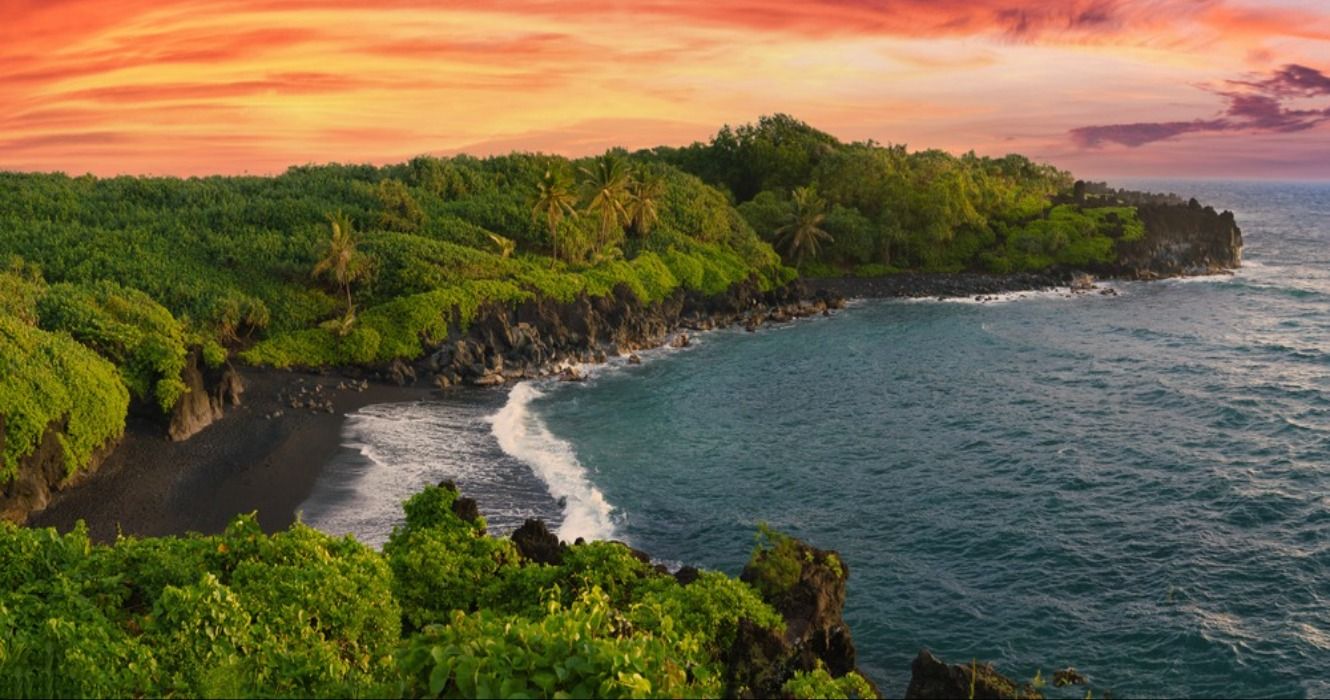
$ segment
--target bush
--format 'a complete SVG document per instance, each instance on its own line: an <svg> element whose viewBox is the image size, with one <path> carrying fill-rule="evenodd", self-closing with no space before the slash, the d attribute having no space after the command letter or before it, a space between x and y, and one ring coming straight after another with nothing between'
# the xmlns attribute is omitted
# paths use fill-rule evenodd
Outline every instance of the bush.
<svg viewBox="0 0 1330 700"><path fill-rule="evenodd" d="M113 365L73 340L68 334L40 331L0 311L0 432L3 436L3 448L0 452L0 485L14 479L20 461L36 449L49 426L58 430L57 438L63 451L67 478L86 466L97 449L119 438L123 431L130 397Z"/></svg>
<svg viewBox="0 0 1330 700"><path fill-rule="evenodd" d="M184 330L169 311L138 290L126 289L111 281L101 281L81 285L53 284L36 306L42 329L66 332L114 363L131 395L141 401L154 403L162 412L169 412L187 389L181 378L187 359Z"/></svg>

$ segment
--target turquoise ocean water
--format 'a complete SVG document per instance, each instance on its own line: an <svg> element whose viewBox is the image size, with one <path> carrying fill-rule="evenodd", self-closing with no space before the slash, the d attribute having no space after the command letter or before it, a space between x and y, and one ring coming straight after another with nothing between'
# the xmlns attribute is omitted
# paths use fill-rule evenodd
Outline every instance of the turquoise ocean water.
<svg viewBox="0 0 1330 700"><path fill-rule="evenodd" d="M1330 689L1330 186L1286 183L1132 182L1234 210L1246 238L1246 265L1237 275L1148 283L1113 283L1120 295L1011 294L1001 302L864 301L836 315L754 333L732 330L707 334L688 350L650 352L644 365L602 367L587 384L530 383L426 403L370 407L349 421L343 450L304 507L307 522L379 543L400 516L399 501L423 484L454 477L502 531L536 515L558 524L562 535L622 538L668 563L689 563L737 573L749 554L758 521L841 553L851 570L848 616L865 670L890 694L901 694L920 646L956 663L978 657L1021 679L1071 664L1118 697L1149 695L1326 696Z"/></svg>

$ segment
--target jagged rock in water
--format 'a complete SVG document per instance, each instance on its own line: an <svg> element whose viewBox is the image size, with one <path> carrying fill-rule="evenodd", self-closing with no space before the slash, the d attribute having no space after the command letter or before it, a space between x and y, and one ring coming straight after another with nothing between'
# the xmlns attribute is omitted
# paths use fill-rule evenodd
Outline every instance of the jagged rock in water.
<svg viewBox="0 0 1330 700"><path fill-rule="evenodd" d="M1069 685L1083 685L1089 682L1087 677L1080 673L1073 667L1068 667L1055 671L1053 678L1054 687L1063 687Z"/></svg>
<svg viewBox="0 0 1330 700"><path fill-rule="evenodd" d="M1142 279L1187 274L1210 274L1240 267L1243 242L1241 233L1231 212L1217 213L1213 208L1200 206L1193 201L1190 205L1145 205L1138 207L1138 212L1146 227L1146 236L1141 240L1120 245L1119 265L1127 271Z"/></svg>
<svg viewBox="0 0 1330 700"><path fill-rule="evenodd" d="M1043 698L1035 688L1025 684L1020 684L996 672L990 664L948 665L926 650L921 650L912 663L910 682L904 696L908 700L937 700L957 698L973 698L977 700L1008 700L1020 698Z"/></svg>
<svg viewBox="0 0 1330 700"><path fill-rule="evenodd" d="M527 519L522 526L512 533L511 538L519 552L525 560L535 563L558 565L562 563L566 545L560 542L557 536L550 532L544 522L539 519Z"/></svg>

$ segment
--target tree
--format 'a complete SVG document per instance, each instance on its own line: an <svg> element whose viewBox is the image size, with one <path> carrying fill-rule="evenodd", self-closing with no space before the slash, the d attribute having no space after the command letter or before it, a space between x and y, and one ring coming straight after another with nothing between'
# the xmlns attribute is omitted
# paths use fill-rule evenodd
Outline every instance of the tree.
<svg viewBox="0 0 1330 700"><path fill-rule="evenodd" d="M795 189L792 194L793 207L787 224L777 230L778 241L784 248L788 257L794 261L796 266L801 265L806 255L817 255L820 241L831 242L833 237L821 228L826 216L826 205L812 186L806 186Z"/></svg>
<svg viewBox="0 0 1330 700"><path fill-rule="evenodd" d="M666 192L666 183L664 177L658 169L638 169L627 186L625 209L628 221L636 235L645 236L659 219L659 202Z"/></svg>
<svg viewBox="0 0 1330 700"><path fill-rule="evenodd" d="M377 196L381 209L379 224L383 229L408 233L416 231L424 220L424 213L404 183L395 179L386 179L379 182Z"/></svg>
<svg viewBox="0 0 1330 700"><path fill-rule="evenodd" d="M627 186L629 179L627 167L623 159L613 154L607 154L596 159L593 166L579 168L585 177L583 187L587 212L596 216L600 222L597 244L602 248L614 243L616 238L623 233L623 228L629 217L625 207Z"/></svg>
<svg viewBox="0 0 1330 700"><path fill-rule="evenodd" d="M558 227L564 218L574 218L578 215L575 207L578 198L574 192L571 181L563 171L551 170L546 171L545 175L537 185L537 193L532 205L531 212L533 219L544 218L549 231L553 259L558 261Z"/></svg>
<svg viewBox="0 0 1330 700"><path fill-rule="evenodd" d="M351 290L353 283L367 279L370 273L369 261L365 256L357 251L351 220L341 211L327 215L332 235L326 246L324 253L311 272L315 278L325 277L335 284L345 293L347 311L346 316L348 328L354 316L354 307Z"/></svg>

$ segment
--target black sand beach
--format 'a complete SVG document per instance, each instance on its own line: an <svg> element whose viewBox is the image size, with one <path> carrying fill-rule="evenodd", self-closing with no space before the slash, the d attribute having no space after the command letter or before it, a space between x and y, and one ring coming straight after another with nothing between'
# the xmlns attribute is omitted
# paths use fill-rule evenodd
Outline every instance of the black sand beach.
<svg viewBox="0 0 1330 700"><path fill-rule="evenodd" d="M94 476L57 495L46 509L29 517L30 526L53 526L64 532L84 519L95 541L112 541L118 533L140 536L176 535L191 532L219 533L236 514L257 511L264 530L282 529L294 522L296 509L308 497L319 474L340 445L341 430L347 414L369 404L426 399L437 390L426 387L402 387L372 383L362 390L336 387L347 382L338 376L249 369L243 371L246 389L241 406L228 409L225 416L185 442L170 442L161 423L132 418L123 441ZM283 397L303 386L312 388L323 385L321 392L333 409L292 408Z"/></svg>

